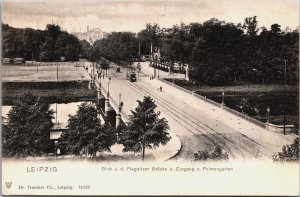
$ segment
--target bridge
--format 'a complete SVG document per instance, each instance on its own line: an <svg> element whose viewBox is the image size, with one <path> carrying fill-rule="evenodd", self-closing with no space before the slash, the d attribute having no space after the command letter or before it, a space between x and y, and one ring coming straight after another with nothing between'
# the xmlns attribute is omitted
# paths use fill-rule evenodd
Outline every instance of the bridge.
<svg viewBox="0 0 300 197"><path fill-rule="evenodd" d="M221 106L215 104L181 89L161 79L164 77L185 77L179 74L170 76L168 72L160 71L160 78L150 79L154 72L154 68L150 67L148 62L141 62L142 71L136 83L126 80L126 70L122 68L120 72L116 72L116 68L112 68L107 71L107 76L102 73L100 79L97 74L97 68L90 63L86 62L85 67L91 77L91 84L95 84L98 90L98 99L105 99L104 116L107 116L108 112L113 109L116 113L116 126L122 121L128 123L130 112L138 106L137 100L142 100L144 96L151 96L157 104L157 111L161 111L161 117L167 118L170 128L170 133L179 138L181 143L181 147L176 159L192 159L193 154L200 150L211 150L218 145L229 154L230 158L237 159L243 158L247 159L271 157L274 154L280 151L283 145L292 143L295 136L293 134L285 135L281 133L268 130L254 121L240 116ZM119 108L122 101L123 107ZM162 86L162 92L158 90Z"/></svg>

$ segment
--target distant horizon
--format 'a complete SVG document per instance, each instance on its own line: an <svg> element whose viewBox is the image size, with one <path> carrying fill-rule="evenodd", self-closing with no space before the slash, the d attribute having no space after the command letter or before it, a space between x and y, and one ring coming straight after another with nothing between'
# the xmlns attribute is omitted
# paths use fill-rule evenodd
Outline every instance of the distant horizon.
<svg viewBox="0 0 300 197"><path fill-rule="evenodd" d="M65 31L71 34L76 33L86 33L87 31L87 27L81 29L81 31L69 31L66 29L64 29L58 24L53 23L53 25L59 25L61 30L61 31ZM2 21L3 24L6 24L10 26L11 27L18 29L22 29L31 28L31 29L44 31L45 30L47 25L52 23L50 23L46 24L44 28L40 28L24 27L15 27L7 23L5 23ZM100 29L103 33L122 32L139 33L142 29L137 32L129 31L106 31L104 30L100 27L92 27L94 28L90 28L90 30L96 29ZM296 30L300 30L300 25L297 26L293 28L286 26L283 28L281 24L277 23L277 24L281 26L281 31L285 31L285 29ZM259 31L257 32L260 32L261 28L265 27L268 30L270 30L271 25L270 27L260 26L258 26ZM207 21L205 21L203 22L197 22L201 24L202 24ZM227 23L231 23L230 21L225 21ZM223 21L223 20L216 18L220 21ZM160 26L160 28L164 28L166 27ZM186 24L185 22L185 25L189 25L191 23ZM237 25L237 23L233 23L233 24ZM198 23L196 22L190 22L193 23ZM147 22L145 25L145 29L146 27ZM156 24L154 23L149 23L152 24ZM176 25L180 25L178 24L173 24ZM170 28L172 27L168 27L166 28ZM208 21L209 20L211 19L206 20Z"/></svg>
<svg viewBox="0 0 300 197"><path fill-rule="evenodd" d="M258 28L265 27L269 29L272 24L280 24L282 31L288 27L293 30L299 27L299 6L300 4L298 0L261 0L245 1L231 0L223 1L213 0L209 1L205 0L180 0L158 1L151 0L133 1L129 1L121 0L117 1L111 0L106 1L98 0L88 0L84 1L76 0L70 4L69 0L63 2L46 0L42 1L19 1L7 0L2 3L2 22L16 28L30 28L44 30L47 24L56 24L60 26L62 30L66 30L70 33L75 32L86 32L88 25L90 29L99 28L104 32L120 32L127 31L136 33L145 28L147 23L156 24L163 28L169 28L174 25L195 23L202 23L213 18L233 24L243 23L246 17L250 17L257 16Z"/></svg>

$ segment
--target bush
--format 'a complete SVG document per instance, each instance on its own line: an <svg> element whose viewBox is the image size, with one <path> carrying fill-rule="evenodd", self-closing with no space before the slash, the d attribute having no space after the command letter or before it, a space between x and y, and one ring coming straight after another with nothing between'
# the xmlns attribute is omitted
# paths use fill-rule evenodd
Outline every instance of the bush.
<svg viewBox="0 0 300 197"><path fill-rule="evenodd" d="M216 161L223 160L228 160L229 158L228 153L223 151L221 148L222 147L216 146L213 151L210 154L207 150L201 151L199 151L193 155L193 159L196 161L205 161L212 160Z"/></svg>
<svg viewBox="0 0 300 197"><path fill-rule="evenodd" d="M297 137L291 145L284 145L282 149L282 152L279 152L275 155L273 155L273 161L277 162L279 161L284 162L282 161L293 162L299 161L299 137Z"/></svg>

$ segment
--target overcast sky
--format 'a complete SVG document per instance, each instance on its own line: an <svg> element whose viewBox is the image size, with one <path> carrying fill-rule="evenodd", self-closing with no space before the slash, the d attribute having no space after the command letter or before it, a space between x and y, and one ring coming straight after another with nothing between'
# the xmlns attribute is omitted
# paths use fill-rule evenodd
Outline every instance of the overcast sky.
<svg viewBox="0 0 300 197"><path fill-rule="evenodd" d="M149 1L141 0L129 1L123 0L119 1L113 0L98 0L54 1L40 1L42 0L20 1L5 0L2 3L2 21L14 27L27 27L44 29L47 24L52 22L58 24L64 29L85 32L88 24L90 28L98 27L107 32L116 31L128 31L137 32L144 28L146 23L156 23L163 27L170 27L175 24L182 22L187 24L191 22L203 22L211 18L215 18L235 23L243 22L245 17L257 16L258 23L259 27L265 26L269 29L270 25L276 23L280 24L283 30L287 26L295 29L299 24L299 0L199 0L195 1L187 0L167 0L161 1L147 0Z"/></svg>

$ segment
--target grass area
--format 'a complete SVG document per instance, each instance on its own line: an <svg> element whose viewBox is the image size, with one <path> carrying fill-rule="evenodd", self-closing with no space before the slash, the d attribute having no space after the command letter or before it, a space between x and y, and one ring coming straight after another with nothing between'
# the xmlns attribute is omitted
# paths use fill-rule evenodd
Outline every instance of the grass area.
<svg viewBox="0 0 300 197"><path fill-rule="evenodd" d="M2 69L2 81L6 82L11 81L22 81L29 82L38 81L36 82L45 81L62 81L85 80L89 80L89 76L83 67L77 67L72 63L49 63L45 65L44 64L40 65L3 65L1 69ZM58 73L57 71L58 68Z"/></svg>
<svg viewBox="0 0 300 197"><path fill-rule="evenodd" d="M283 92L284 92L284 85L271 85L259 84L261 85L253 84L242 85L230 86L213 86L203 85L196 82L193 86L193 82L184 80L185 79L174 79L175 84L185 88L192 91L194 88L194 91L201 94L202 95L215 95L216 93L220 93L220 96L223 91L228 95L239 95L253 93L266 93L279 94ZM291 93L298 94L299 92L299 86L297 85L287 85L287 93ZM170 82L174 82L172 78L168 79L164 79Z"/></svg>
<svg viewBox="0 0 300 197"><path fill-rule="evenodd" d="M36 96L43 97L47 102L52 103L63 103L83 101L89 101L95 99L97 95L96 90L92 89L88 89L88 81L67 81L63 82L2 82L2 105L13 105L15 100L21 95L25 93L29 92Z"/></svg>

